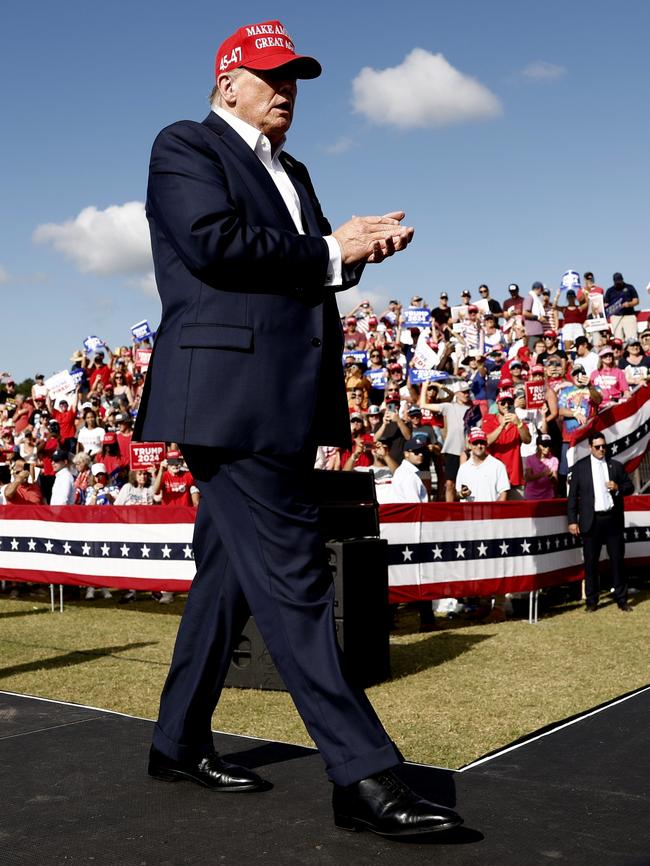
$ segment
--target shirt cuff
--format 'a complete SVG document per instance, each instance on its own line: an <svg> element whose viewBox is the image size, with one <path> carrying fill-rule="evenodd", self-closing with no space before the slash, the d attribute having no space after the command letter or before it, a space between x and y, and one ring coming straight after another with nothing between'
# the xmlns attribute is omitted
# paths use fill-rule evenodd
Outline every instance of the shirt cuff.
<svg viewBox="0 0 650 866"><path fill-rule="evenodd" d="M328 246L329 254L329 260L327 272L327 277L325 282L325 286L337 286L342 285L342 258L340 246L334 235L323 237Z"/></svg>

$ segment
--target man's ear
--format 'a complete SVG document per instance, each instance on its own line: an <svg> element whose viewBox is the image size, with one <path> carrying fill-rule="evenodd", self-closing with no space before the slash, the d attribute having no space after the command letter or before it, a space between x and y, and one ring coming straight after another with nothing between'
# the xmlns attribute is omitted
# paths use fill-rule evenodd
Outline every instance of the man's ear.
<svg viewBox="0 0 650 866"><path fill-rule="evenodd" d="M237 98L237 89L236 76L227 73L223 73L218 76L217 82L222 100L227 106L231 108L235 106Z"/></svg>

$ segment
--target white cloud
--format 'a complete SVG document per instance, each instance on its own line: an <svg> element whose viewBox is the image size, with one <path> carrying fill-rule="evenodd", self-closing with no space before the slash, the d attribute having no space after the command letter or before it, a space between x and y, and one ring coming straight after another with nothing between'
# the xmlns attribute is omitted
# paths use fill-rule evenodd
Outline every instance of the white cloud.
<svg viewBox="0 0 650 866"><path fill-rule="evenodd" d="M530 81L549 81L556 80L566 74L567 70L565 67L544 61L537 61L531 63L521 71L524 78Z"/></svg>
<svg viewBox="0 0 650 866"><path fill-rule="evenodd" d="M394 125L402 128L435 127L468 121L492 118L503 113L500 101L490 90L478 81L454 68L441 53L433 54L421 48L414 48L399 66L380 70L364 67L353 81L353 103L355 110L375 123Z"/></svg>
<svg viewBox="0 0 650 866"><path fill-rule="evenodd" d="M339 155L357 146L357 142L351 137L343 136L329 144L324 145L323 148L324 152L330 155L335 156Z"/></svg>
<svg viewBox="0 0 650 866"><path fill-rule="evenodd" d="M93 206L86 207L73 219L59 224L51 223L38 226L33 234L33 241L48 244L72 260L81 272L107 276L123 274L145 274L151 270L152 260L149 233L143 203L134 201L100 210Z"/></svg>
<svg viewBox="0 0 650 866"><path fill-rule="evenodd" d="M146 294L158 298L158 293L155 278L154 271L150 270L147 274L128 280L128 284L133 286L141 290Z"/></svg>
<svg viewBox="0 0 650 866"><path fill-rule="evenodd" d="M8 271L0 264L0 285L10 281L11 277Z"/></svg>

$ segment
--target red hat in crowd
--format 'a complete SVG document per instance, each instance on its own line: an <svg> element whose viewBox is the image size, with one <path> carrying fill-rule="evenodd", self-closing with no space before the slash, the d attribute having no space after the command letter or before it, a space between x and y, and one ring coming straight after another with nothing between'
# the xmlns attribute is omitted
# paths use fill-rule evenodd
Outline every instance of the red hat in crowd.
<svg viewBox="0 0 650 866"><path fill-rule="evenodd" d="M479 442L487 442L487 437L485 432L481 428L477 427L473 427L470 431L468 437L469 442L472 444Z"/></svg>
<svg viewBox="0 0 650 866"><path fill-rule="evenodd" d="M388 371L393 372L398 372L396 371L402 372L402 367L399 363L395 362L390 364L387 367Z"/></svg>
<svg viewBox="0 0 650 866"><path fill-rule="evenodd" d="M556 331L552 330L545 330L543 334L543 338L548 338L557 339L557 335Z"/></svg>
<svg viewBox="0 0 650 866"><path fill-rule="evenodd" d="M514 383L512 379L507 377L502 377L500 380L500 384L501 388L505 388L506 389L512 386Z"/></svg>
<svg viewBox="0 0 650 866"><path fill-rule="evenodd" d="M117 441L117 437L115 433L109 431L104 434L103 445L115 444Z"/></svg>
<svg viewBox="0 0 650 866"><path fill-rule="evenodd" d="M401 398L397 395L388 395L385 400L386 404L393 403L397 403L397 404L401 403Z"/></svg>
<svg viewBox="0 0 650 866"><path fill-rule="evenodd" d="M270 70L289 65L288 75L296 78L311 79L318 77L322 71L321 65L313 58L296 54L294 45L285 27L278 20L271 20L241 27L225 40L218 49L215 65L215 76L217 80L220 74L236 68L245 67L256 70Z"/></svg>
<svg viewBox="0 0 650 866"><path fill-rule="evenodd" d="M515 398L512 390L508 388L500 390L498 394L497 401L500 402L504 400L510 400L514 401Z"/></svg>
<svg viewBox="0 0 650 866"><path fill-rule="evenodd" d="M378 320L376 316L369 316L367 322L368 320L368 325L376 325L378 324Z"/></svg>
<svg viewBox="0 0 650 866"><path fill-rule="evenodd" d="M530 369L531 374L538 375L543 375L544 373L544 366L541 364L534 364Z"/></svg>
<svg viewBox="0 0 650 866"><path fill-rule="evenodd" d="M354 324L356 325L357 321L355 317L354 316L350 316L346 318L346 323L347 325Z"/></svg>
<svg viewBox="0 0 650 866"><path fill-rule="evenodd" d="M180 451L175 449L170 449L172 450L168 450L166 456L167 460L172 459L181 459L181 453Z"/></svg>
<svg viewBox="0 0 650 866"><path fill-rule="evenodd" d="M611 338L610 342L612 346L613 347L617 349L622 349L623 347L623 341L619 338Z"/></svg>

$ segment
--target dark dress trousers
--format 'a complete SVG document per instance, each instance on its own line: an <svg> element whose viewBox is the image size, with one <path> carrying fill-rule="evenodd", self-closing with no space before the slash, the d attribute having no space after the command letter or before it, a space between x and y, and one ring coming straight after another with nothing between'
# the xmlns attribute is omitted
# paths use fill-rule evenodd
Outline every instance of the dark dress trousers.
<svg viewBox="0 0 650 866"><path fill-rule="evenodd" d="M330 254L323 236L330 233L305 167L284 153L280 158L299 196L305 235L300 235L272 179L253 151L228 124L212 112L202 124L184 120L161 131L152 148L147 203L156 277L163 310L134 433L139 439L178 441L201 494L194 534L196 573L182 619L154 733L154 746L178 761L203 753L212 744L211 720L242 625L250 611L334 782L345 785L397 764L402 759L362 691L349 685L344 676L334 628L332 584L308 483L317 444L348 445L349 420L342 374L342 333L333 289L324 287ZM357 274L345 279L342 288L355 284Z"/></svg>
<svg viewBox="0 0 650 866"><path fill-rule="evenodd" d="M623 467L618 461L605 457L610 479L618 485L618 490L612 494L613 508L606 512L596 512L594 508L594 490L590 455L575 463L568 476L568 522L578 524L583 542L585 573L585 588L586 604L591 605L598 604L599 584L598 566L602 546L606 547L609 557L616 602L621 605L627 602L627 586L624 568L624 496L633 493L634 487Z"/></svg>

